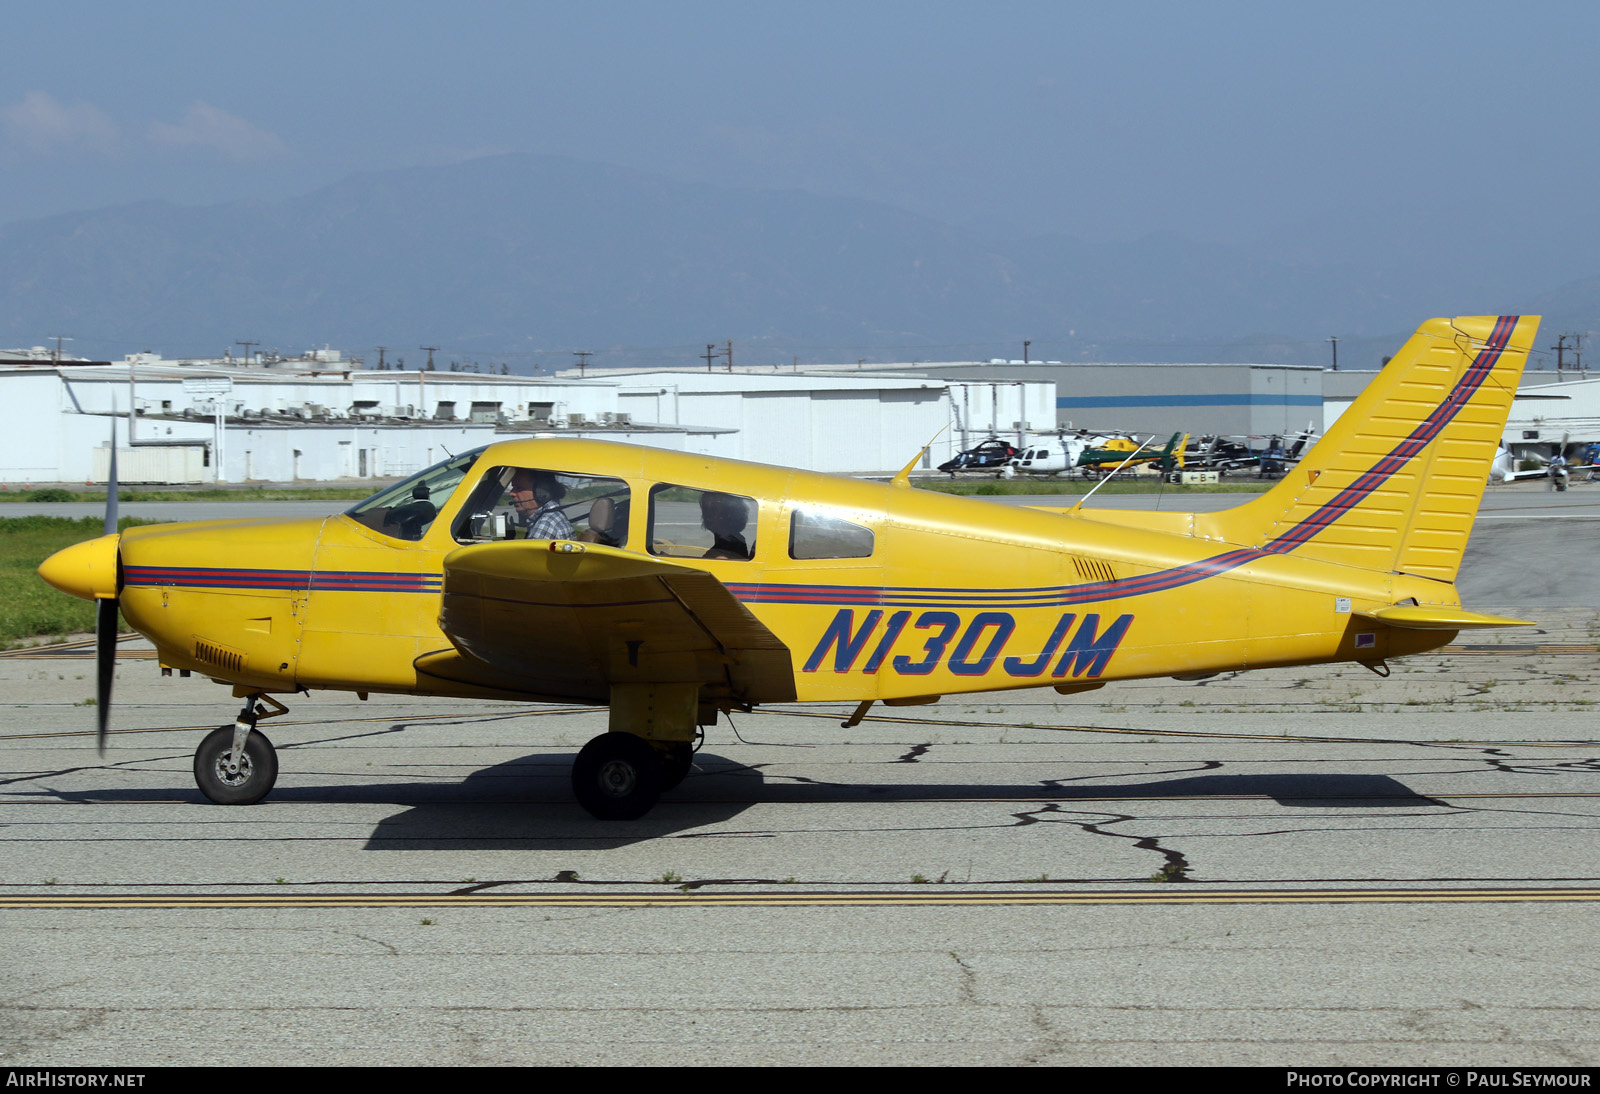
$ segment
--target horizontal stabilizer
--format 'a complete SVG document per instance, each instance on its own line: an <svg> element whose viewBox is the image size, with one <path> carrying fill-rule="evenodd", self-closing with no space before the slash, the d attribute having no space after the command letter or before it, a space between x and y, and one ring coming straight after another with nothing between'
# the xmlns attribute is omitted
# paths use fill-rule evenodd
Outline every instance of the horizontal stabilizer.
<svg viewBox="0 0 1600 1094"><path fill-rule="evenodd" d="M1473 612L1457 607L1409 605L1396 605L1378 609L1353 613L1394 627L1418 630L1456 630L1476 628L1535 625L1534 622Z"/></svg>

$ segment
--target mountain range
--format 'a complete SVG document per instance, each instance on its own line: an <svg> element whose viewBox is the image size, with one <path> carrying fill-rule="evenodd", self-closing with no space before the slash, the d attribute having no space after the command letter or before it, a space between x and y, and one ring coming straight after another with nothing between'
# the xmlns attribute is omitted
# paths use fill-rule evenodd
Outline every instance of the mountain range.
<svg viewBox="0 0 1600 1094"><path fill-rule="evenodd" d="M1303 235L1225 245L1165 232L1130 241L1094 242L1058 235L996 237L938 222L882 203L786 190L721 187L556 157L508 154L438 166L361 173L296 198L194 207L146 201L0 226L0 345L32 345L64 332L75 339L71 352L104 357L149 348L170 357L219 354L243 338L289 353L325 343L371 357L379 344L416 364L428 344L450 359L506 362L515 373L570 365L572 349L594 350L594 364L692 364L705 345L733 339L737 363L1018 358L1027 338L1037 359L1263 361L1324 365L1330 336L1340 335L1340 365L1374 368L1420 320L1432 314L1519 311L1546 313L1545 332L1600 330L1600 275L1549 288L1530 270L1473 263L1470 240L1450 254L1418 241L1382 248L1337 245L1350 234L1327 224Z"/></svg>

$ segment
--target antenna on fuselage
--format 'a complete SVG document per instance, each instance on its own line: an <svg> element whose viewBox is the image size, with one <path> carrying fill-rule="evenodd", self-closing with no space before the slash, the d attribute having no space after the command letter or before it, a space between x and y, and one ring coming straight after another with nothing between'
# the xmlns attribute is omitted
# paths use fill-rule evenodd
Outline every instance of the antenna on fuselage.
<svg viewBox="0 0 1600 1094"><path fill-rule="evenodd" d="M1067 512L1075 512L1101 487L1125 467L1145 448L1154 440L1155 434L1140 444L1124 461L1098 482L1081 498L1079 502L1069 508Z"/></svg>
<svg viewBox="0 0 1600 1094"><path fill-rule="evenodd" d="M947 422L912 458L890 481L890 485L910 488L910 472L929 450L938 437L950 428L951 423Z"/></svg>

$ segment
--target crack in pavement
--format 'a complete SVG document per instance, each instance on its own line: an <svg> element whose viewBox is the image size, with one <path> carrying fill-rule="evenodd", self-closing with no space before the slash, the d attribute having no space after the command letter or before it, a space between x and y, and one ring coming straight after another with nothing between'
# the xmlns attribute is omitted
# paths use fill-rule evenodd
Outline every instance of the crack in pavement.
<svg viewBox="0 0 1600 1094"><path fill-rule="evenodd" d="M1017 827L1046 822L1040 819L1042 815L1051 814L1050 822L1058 820L1089 833L1131 841L1137 849L1157 852L1163 859L1163 865L1156 873L1169 881L1187 881L1190 865L1185 855L1174 849L1163 847L1158 837L1150 836L1144 837L1108 830L1101 826L1130 822L1141 819L1133 815L1102 813L1097 815L1110 819L1104 820L1076 819L1056 803L1050 803L1039 809L1012 814L1017 820Z"/></svg>
<svg viewBox="0 0 1600 1094"><path fill-rule="evenodd" d="M1507 762L1497 758L1511 755L1505 750L1491 747L1477 750L1487 758L1485 762L1491 769L1513 774L1550 775L1579 771L1600 772L1600 757L1591 757L1578 760L1550 762Z"/></svg>

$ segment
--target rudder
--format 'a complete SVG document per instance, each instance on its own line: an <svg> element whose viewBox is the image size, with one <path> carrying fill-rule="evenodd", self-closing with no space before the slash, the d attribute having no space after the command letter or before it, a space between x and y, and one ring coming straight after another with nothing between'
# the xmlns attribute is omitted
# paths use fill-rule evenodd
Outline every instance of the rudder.
<svg viewBox="0 0 1600 1094"><path fill-rule="evenodd" d="M1246 505L1197 519L1195 533L1265 550L1388 572L1400 572L1454 581L1537 327L1539 316L1436 318L1424 323L1287 477L1268 493Z"/></svg>

